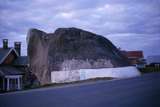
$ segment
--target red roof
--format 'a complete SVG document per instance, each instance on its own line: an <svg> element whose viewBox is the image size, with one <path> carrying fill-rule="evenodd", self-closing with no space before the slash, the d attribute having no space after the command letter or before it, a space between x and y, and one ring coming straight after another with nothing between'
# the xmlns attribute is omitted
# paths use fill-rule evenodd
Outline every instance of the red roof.
<svg viewBox="0 0 160 107"><path fill-rule="evenodd" d="M143 55L143 51L120 51L129 58L143 58L144 56Z"/></svg>

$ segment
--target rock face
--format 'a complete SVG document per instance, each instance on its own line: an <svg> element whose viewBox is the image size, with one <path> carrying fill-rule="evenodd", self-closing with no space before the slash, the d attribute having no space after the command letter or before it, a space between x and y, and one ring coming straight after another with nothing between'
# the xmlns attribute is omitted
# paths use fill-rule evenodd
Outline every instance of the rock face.
<svg viewBox="0 0 160 107"><path fill-rule="evenodd" d="M59 28L53 33L48 33L48 34L42 31L35 29L33 29L29 30L27 38L28 46L28 54L30 65L32 71L37 77L41 84L46 84L51 82L51 72L54 71L66 71L80 69L85 69L104 68L117 67L128 66L129 64L127 58L125 58L115 46L107 39L99 35L79 29L75 28Z"/></svg>

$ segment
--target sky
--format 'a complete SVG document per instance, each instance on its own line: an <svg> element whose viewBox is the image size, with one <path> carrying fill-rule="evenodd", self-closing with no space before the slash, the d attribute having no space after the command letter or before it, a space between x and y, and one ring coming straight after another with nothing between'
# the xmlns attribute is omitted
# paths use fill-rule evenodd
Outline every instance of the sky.
<svg viewBox="0 0 160 107"><path fill-rule="evenodd" d="M143 50L145 56L154 55L160 55L160 0L0 0L0 37L1 41L5 38L9 39L9 45L12 46L14 41L22 41L22 55L27 55L27 49L26 38L28 30L32 28L36 28L44 31L49 33L54 32L57 28L64 27L75 27L90 31L97 34L102 35L111 41L115 45L123 50ZM0 42L0 46L2 46L2 42Z"/></svg>

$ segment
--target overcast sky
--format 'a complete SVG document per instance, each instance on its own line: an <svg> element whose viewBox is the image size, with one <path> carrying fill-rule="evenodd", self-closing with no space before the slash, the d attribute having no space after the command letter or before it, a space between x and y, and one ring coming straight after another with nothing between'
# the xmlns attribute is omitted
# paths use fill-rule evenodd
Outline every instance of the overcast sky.
<svg viewBox="0 0 160 107"><path fill-rule="evenodd" d="M76 27L96 33L104 36L113 42L117 47L121 47L121 49L126 50L143 50L145 55L146 56L151 55L155 55L160 54L160 0L0 0L0 39L7 38L9 39L11 46L13 43L13 41L22 41L23 51L23 55L26 55L26 37L28 29L32 28L36 28L48 32L54 32L56 28L63 27Z"/></svg>

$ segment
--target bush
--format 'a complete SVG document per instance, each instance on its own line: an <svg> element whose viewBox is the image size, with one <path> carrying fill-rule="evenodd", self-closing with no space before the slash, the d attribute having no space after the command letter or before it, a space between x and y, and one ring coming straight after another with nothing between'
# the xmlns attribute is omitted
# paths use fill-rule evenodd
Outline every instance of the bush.
<svg viewBox="0 0 160 107"><path fill-rule="evenodd" d="M154 72L160 72L160 67L144 67L146 68L141 68L139 69L141 73L145 73Z"/></svg>

